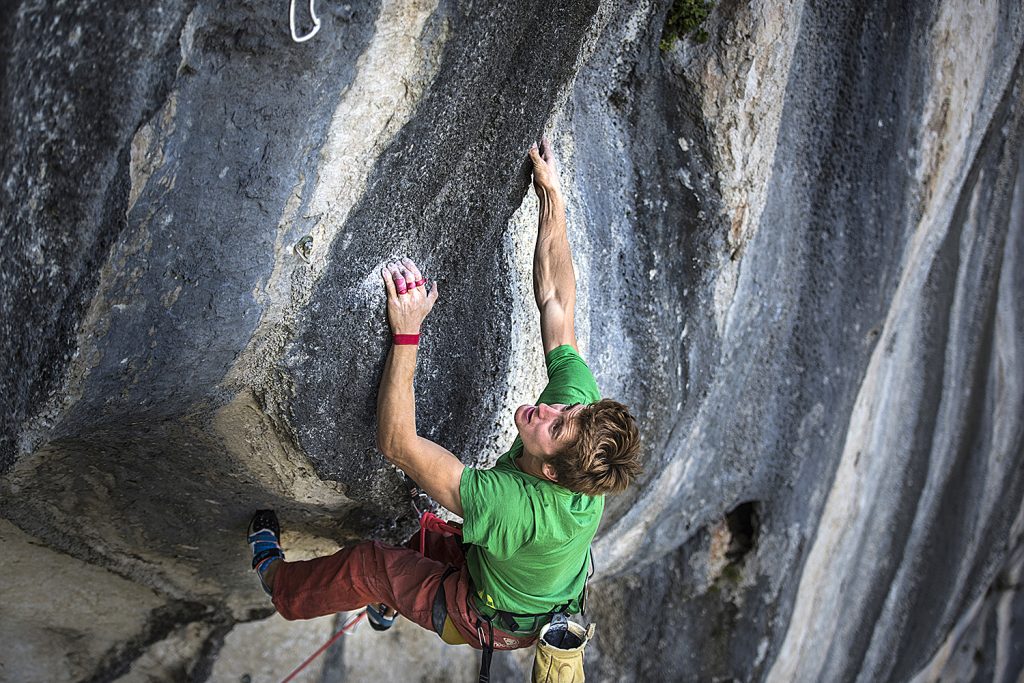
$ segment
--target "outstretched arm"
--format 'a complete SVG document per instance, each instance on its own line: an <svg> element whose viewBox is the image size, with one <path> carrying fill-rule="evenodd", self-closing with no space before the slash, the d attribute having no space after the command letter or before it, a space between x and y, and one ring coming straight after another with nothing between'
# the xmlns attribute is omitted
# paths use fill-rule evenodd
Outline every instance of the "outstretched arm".
<svg viewBox="0 0 1024 683"><path fill-rule="evenodd" d="M415 420L414 379L417 351L416 344L393 344L388 354L379 389L377 415L377 446L387 459L405 472L425 491L439 503L456 514L463 516L459 486L464 465L447 449L417 434ZM424 285L415 286L422 278L414 263L404 258L402 264L393 263L381 271L387 290L388 317L392 333L398 335L418 335L422 321L432 308L438 297L437 284L428 295Z"/></svg>
<svg viewBox="0 0 1024 683"><path fill-rule="evenodd" d="M565 206L561 192L556 164L550 144L545 138L539 147L534 143L529 152L533 170L533 184L540 203L538 233L535 247L533 269L534 291L541 318L541 335L545 354L566 343L577 348L574 326L574 313L576 298L575 278L570 247L567 236Z"/></svg>

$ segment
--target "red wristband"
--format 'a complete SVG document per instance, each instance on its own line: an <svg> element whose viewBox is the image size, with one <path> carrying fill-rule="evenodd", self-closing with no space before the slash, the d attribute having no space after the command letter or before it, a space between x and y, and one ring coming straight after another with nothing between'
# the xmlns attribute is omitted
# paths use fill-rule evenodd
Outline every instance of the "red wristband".
<svg viewBox="0 0 1024 683"><path fill-rule="evenodd" d="M393 334L393 345L418 345L419 338L420 334Z"/></svg>

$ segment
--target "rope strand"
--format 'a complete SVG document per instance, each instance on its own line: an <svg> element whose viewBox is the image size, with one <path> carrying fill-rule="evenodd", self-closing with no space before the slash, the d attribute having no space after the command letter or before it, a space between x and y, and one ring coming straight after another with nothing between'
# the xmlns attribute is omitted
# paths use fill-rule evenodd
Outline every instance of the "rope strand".
<svg viewBox="0 0 1024 683"><path fill-rule="evenodd" d="M367 615L365 609L347 623L324 644L286 677L281 683L289 683L304 669L343 635L351 628Z"/></svg>

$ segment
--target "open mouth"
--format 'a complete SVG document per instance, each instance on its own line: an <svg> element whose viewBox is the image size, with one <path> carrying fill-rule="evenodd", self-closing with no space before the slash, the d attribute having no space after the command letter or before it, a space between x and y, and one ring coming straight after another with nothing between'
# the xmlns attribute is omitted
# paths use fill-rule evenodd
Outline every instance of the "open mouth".
<svg viewBox="0 0 1024 683"><path fill-rule="evenodd" d="M531 407L527 409L526 416L526 421L529 422L531 421L533 416L536 411L536 407Z"/></svg>

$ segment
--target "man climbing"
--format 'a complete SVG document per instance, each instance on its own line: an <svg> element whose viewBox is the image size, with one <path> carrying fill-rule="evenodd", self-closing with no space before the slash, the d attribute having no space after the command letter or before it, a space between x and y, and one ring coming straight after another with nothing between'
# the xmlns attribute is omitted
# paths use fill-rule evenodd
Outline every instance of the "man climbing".
<svg viewBox="0 0 1024 683"><path fill-rule="evenodd" d="M639 473L639 436L634 419L623 404L601 398L591 372L578 353L574 328L575 278L566 228L565 207L550 146L546 140L530 149L534 188L540 201L539 225L534 257L534 291L541 318L541 333L549 381L536 404L519 406L513 415L518 434L511 448L488 470L469 468L445 448L416 434L413 385L420 325L439 297L436 283L428 294L425 279L411 260L388 264L381 272L387 292L387 313L393 339L379 388L377 444L384 456L408 474L433 499L464 519L461 540L449 530L427 531L422 540L419 533L403 548L367 541L311 561L285 562L279 544L278 522L271 511L258 511L250 527L253 565L279 613L287 619L303 619L366 607L372 625L380 631L391 625L395 611L453 644L466 643L480 649L513 649L533 644L541 627L557 612L578 613L589 568L589 548L601 518L605 494L622 492Z"/></svg>

